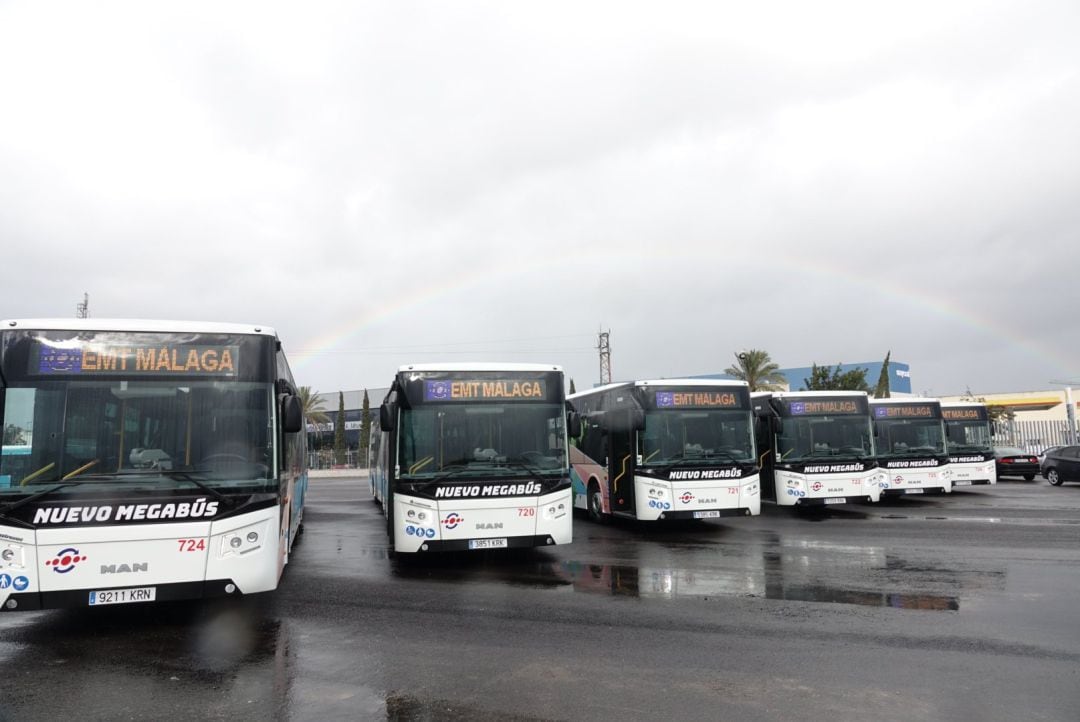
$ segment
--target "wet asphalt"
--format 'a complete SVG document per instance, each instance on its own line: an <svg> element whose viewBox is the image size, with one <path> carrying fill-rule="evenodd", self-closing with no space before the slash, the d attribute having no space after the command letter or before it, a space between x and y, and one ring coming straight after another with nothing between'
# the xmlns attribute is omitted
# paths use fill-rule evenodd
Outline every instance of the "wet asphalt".
<svg viewBox="0 0 1080 722"><path fill-rule="evenodd" d="M575 521L573 545L516 553L494 552L406 561L388 558L382 518L362 479L313 479L302 536L277 593L233 601L0 614L0 719L453 720L981 719L1080 720L1080 486L1012 481L941 496L892 500L805 514L766 505L761 516L660 527Z"/></svg>

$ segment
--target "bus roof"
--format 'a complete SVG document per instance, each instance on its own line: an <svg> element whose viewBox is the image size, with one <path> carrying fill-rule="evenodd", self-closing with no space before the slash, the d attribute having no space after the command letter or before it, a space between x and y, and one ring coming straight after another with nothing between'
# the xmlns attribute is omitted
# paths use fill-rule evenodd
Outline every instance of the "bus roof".
<svg viewBox="0 0 1080 722"><path fill-rule="evenodd" d="M671 379L658 379L617 382L578 392L567 397L569 399L577 398L587 395L595 394L619 388L633 387L662 386L711 387L722 387L727 388L740 387L745 388L749 385L743 381L728 379L701 379L673 378Z"/></svg>
<svg viewBox="0 0 1080 722"><path fill-rule="evenodd" d="M902 397L898 398L869 398L870 404L898 404L921 403L934 403L941 404L940 400L936 398L922 397Z"/></svg>
<svg viewBox="0 0 1080 722"><path fill-rule="evenodd" d="M941 402L942 408L970 408L974 407L981 408L986 408L986 404L982 402L972 401L958 401L954 402Z"/></svg>
<svg viewBox="0 0 1080 722"><path fill-rule="evenodd" d="M869 397L869 393L862 391L836 390L809 390L805 391L797 391L757 392L753 392L753 397L770 396L781 399L788 398L826 397L846 396Z"/></svg>
<svg viewBox="0 0 1080 722"><path fill-rule="evenodd" d="M500 371L518 371L527 372L544 371L563 372L562 366L546 364L484 362L452 362L450 363L432 363L404 365L398 368L399 373L414 371L422 372L443 371L455 372L462 371L495 372Z"/></svg>
<svg viewBox="0 0 1080 722"><path fill-rule="evenodd" d="M265 335L276 337L275 329L266 325L167 320L90 318L84 319L56 318L44 319L13 319L0 321L0 330L14 329L21 330L119 331L124 332L159 332L245 334Z"/></svg>

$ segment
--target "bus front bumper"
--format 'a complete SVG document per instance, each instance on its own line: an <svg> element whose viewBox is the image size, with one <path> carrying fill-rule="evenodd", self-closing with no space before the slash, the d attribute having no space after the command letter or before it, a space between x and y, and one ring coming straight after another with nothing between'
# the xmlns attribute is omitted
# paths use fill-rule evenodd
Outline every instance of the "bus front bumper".
<svg viewBox="0 0 1080 722"><path fill-rule="evenodd" d="M216 579L212 580L129 586L106 587L107 591L144 589L151 586L154 590L153 600L127 602L122 604L107 604L95 605L90 603L91 595L104 590L79 589L41 592L19 592L10 594L0 607L0 611L30 611L50 609L80 608L94 606L121 606L150 603L236 596L245 596L232 579Z"/></svg>

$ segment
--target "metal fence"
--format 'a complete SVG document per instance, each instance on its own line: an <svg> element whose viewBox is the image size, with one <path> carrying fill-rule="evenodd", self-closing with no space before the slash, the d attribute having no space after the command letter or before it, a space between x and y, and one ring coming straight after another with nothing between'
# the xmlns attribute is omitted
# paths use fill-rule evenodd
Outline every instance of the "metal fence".
<svg viewBox="0 0 1080 722"><path fill-rule="evenodd" d="M333 449L309 450L308 465L310 469L323 469L342 468L335 462ZM347 448L344 468L366 468L367 462L363 455L357 450Z"/></svg>
<svg viewBox="0 0 1080 722"><path fill-rule="evenodd" d="M1079 429L1073 429L1071 435L1067 421L998 421L993 424L994 444L998 446L1012 446L1019 447L1027 453L1038 454L1049 447L1076 443Z"/></svg>

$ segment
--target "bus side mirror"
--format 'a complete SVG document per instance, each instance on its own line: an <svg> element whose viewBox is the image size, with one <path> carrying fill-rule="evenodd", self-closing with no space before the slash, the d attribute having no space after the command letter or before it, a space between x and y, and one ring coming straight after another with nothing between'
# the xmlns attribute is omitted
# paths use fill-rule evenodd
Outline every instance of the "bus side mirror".
<svg viewBox="0 0 1080 722"><path fill-rule="evenodd" d="M303 411L301 402L299 397L294 395L285 395L282 401L282 428L284 433L296 433L303 430Z"/></svg>
<svg viewBox="0 0 1080 722"><path fill-rule="evenodd" d="M772 432L778 434L782 432L783 426L782 419L777 416L769 416L769 427Z"/></svg>
<svg viewBox="0 0 1080 722"><path fill-rule="evenodd" d="M630 415L631 429L634 431L643 431L645 428L645 414L643 409L637 408L631 410Z"/></svg>
<svg viewBox="0 0 1080 722"><path fill-rule="evenodd" d="M384 432L390 432L393 428L393 415L392 410L389 404L384 403L380 405L379 416L380 429Z"/></svg>
<svg viewBox="0 0 1080 722"><path fill-rule="evenodd" d="M569 437L575 439L580 437L582 431L580 415L575 411L570 411L567 415L567 428Z"/></svg>

